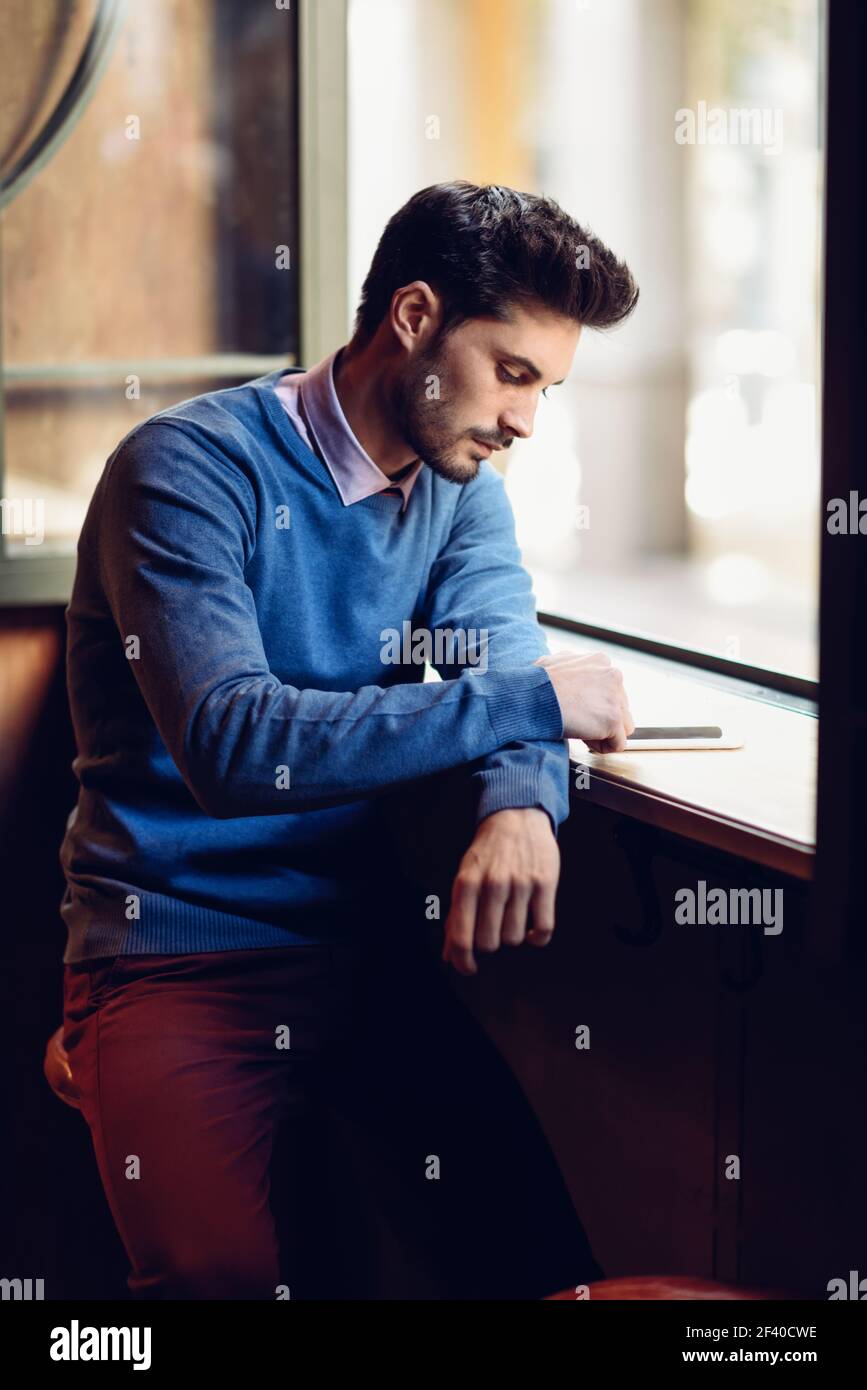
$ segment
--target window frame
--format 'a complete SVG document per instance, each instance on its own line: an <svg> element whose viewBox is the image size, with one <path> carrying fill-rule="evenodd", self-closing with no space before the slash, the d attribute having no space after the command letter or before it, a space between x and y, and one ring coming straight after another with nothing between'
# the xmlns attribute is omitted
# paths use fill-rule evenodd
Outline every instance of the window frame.
<svg viewBox="0 0 867 1390"><path fill-rule="evenodd" d="M559 613L540 611L538 617L543 624L596 640L607 642L675 666L685 667L691 673L704 673L708 682L723 688L731 688L734 693L761 700L816 717L818 713L818 682L786 672L778 672L720 656L705 650L681 646L638 632L587 622Z"/></svg>

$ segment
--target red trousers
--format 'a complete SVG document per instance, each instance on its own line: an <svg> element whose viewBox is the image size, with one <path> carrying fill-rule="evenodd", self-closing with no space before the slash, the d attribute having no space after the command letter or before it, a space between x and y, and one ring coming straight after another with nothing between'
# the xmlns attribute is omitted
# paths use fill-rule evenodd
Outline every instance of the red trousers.
<svg viewBox="0 0 867 1390"><path fill-rule="evenodd" d="M540 1298L561 1288L603 1277L537 1119L504 1059L452 990L436 947L421 937L412 947L298 946L185 955L126 956L65 966L64 1039L108 1202L131 1265L128 1283L134 1297L146 1299L405 1298Z"/></svg>

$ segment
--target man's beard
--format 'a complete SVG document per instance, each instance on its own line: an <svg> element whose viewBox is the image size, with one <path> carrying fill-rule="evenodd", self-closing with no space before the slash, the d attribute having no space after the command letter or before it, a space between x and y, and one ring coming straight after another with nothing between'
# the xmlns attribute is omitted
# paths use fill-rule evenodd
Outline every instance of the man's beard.
<svg viewBox="0 0 867 1390"><path fill-rule="evenodd" d="M445 392L444 352L435 344L409 366L405 374L394 384L391 406L398 429L415 454L439 476L449 482L462 486L476 477L480 463L457 458L457 447L463 436L456 436L450 420L450 406L441 396L428 399L429 378L433 376L440 394Z"/></svg>

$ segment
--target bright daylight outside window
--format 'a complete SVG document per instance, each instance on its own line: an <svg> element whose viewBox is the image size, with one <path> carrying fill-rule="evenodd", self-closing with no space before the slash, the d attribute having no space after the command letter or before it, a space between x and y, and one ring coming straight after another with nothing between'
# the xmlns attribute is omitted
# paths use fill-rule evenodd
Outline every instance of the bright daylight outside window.
<svg viewBox="0 0 867 1390"><path fill-rule="evenodd" d="M823 5L817 0L509 0L468 5L459 0L350 0L350 288L353 307L380 230L411 192L442 179L463 178L550 195L626 260L641 286L633 319L612 334L584 334L570 376L538 409L534 436L499 456L541 609L811 679L817 676L819 452L818 423L822 161Z"/></svg>

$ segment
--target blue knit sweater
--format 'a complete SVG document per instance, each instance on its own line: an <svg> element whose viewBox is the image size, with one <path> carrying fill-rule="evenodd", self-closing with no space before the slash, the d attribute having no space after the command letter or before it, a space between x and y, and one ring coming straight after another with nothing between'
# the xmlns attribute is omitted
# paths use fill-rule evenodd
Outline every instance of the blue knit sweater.
<svg viewBox="0 0 867 1390"><path fill-rule="evenodd" d="M81 533L74 590L68 608L67 680L78 753L72 766L81 786L59 855L68 882L60 910L69 934L63 961L149 952L184 953L352 939L389 899L375 812L378 793L459 765L477 762L478 819L505 807L542 806L556 828L568 813L568 751L557 696L545 669L532 664L547 648L515 539L513 517L501 478L487 461L471 483L455 486L423 468L404 513L400 496L376 494L345 506L323 461L301 440L274 392L284 367L243 385L203 394L154 414L125 435L105 465ZM482 634L483 646L439 650L441 682L425 681L422 663L395 664L393 633L417 637L447 630Z"/></svg>

